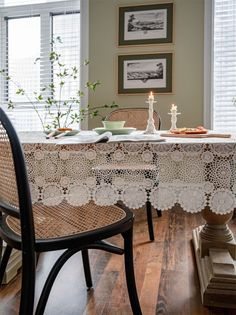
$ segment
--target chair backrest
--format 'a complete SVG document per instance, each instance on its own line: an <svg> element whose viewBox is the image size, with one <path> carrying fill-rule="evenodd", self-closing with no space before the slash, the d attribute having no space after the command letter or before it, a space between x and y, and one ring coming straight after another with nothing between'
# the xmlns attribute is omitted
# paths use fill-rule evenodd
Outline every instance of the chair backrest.
<svg viewBox="0 0 236 315"><path fill-rule="evenodd" d="M20 219L21 226L22 246L22 250L34 246L34 229L31 199L23 151L17 134L12 124L4 111L0 107L0 212Z"/></svg>
<svg viewBox="0 0 236 315"><path fill-rule="evenodd" d="M112 112L108 116L108 120L115 121L113 120L118 121L123 120L121 121L126 121L125 126L126 127L133 127L138 129L139 130L145 130L147 125L148 115L148 108L121 108L123 109L118 109ZM161 120L159 115L154 111L153 116L155 124L157 130L160 130L161 124Z"/></svg>

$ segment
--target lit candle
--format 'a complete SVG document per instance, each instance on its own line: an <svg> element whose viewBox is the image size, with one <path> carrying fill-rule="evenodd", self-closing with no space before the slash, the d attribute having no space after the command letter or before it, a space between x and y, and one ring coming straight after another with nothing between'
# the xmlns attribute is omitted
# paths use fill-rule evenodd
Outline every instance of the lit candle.
<svg viewBox="0 0 236 315"><path fill-rule="evenodd" d="M173 104L171 106L170 113L169 113L171 116L171 130L177 129L176 125L177 121L177 115L181 114L179 113L177 113L177 105Z"/></svg>
<svg viewBox="0 0 236 315"><path fill-rule="evenodd" d="M156 133L156 131L153 116L153 104L157 102L154 100L154 96L152 92L153 91L151 91L146 102L149 106L148 112L148 116L147 127L144 133L147 134L152 134Z"/></svg>
<svg viewBox="0 0 236 315"><path fill-rule="evenodd" d="M177 105L173 104L172 103L171 112L176 111L177 113Z"/></svg>
<svg viewBox="0 0 236 315"><path fill-rule="evenodd" d="M154 97L152 91L151 91L148 98L149 108L149 116L152 120L153 118L153 109Z"/></svg>
<svg viewBox="0 0 236 315"><path fill-rule="evenodd" d="M154 97L152 91L151 91L148 98L149 101L154 101Z"/></svg>

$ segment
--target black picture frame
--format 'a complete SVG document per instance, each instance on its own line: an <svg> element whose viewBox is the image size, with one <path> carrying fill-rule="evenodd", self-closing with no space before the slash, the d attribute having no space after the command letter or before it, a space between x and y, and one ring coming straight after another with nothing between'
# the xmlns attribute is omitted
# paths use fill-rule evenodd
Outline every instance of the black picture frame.
<svg viewBox="0 0 236 315"><path fill-rule="evenodd" d="M118 94L128 94L147 93L151 91L161 94L166 93L172 93L172 81L173 59L173 52L168 52L166 53L163 52L159 53L146 54L124 55L118 55Z"/></svg>
<svg viewBox="0 0 236 315"><path fill-rule="evenodd" d="M164 3L145 5L130 6L124 7L119 7L119 27L118 44L119 46L130 45L162 44L173 43L173 2L169 3Z"/></svg>

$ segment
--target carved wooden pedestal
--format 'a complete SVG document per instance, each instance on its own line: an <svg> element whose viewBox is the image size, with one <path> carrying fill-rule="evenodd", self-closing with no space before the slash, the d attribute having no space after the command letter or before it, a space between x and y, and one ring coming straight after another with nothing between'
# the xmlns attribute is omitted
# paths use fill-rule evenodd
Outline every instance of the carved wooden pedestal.
<svg viewBox="0 0 236 315"><path fill-rule="evenodd" d="M226 223L231 219L233 213L222 215L218 215L214 213L207 208L202 211L203 218L206 220L206 224L193 230L193 241L197 265L201 289L202 301L204 305L209 306L236 308L236 243L233 235Z"/></svg>

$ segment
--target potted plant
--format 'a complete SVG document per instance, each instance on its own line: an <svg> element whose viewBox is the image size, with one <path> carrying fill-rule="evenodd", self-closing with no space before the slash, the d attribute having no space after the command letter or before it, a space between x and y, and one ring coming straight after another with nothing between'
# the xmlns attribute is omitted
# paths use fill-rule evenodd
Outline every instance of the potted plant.
<svg viewBox="0 0 236 315"><path fill-rule="evenodd" d="M53 49L49 55L49 59L54 71L54 75L57 79L56 83L52 82L49 84L41 87L39 91L33 91L33 100L28 91L27 91L7 73L5 69L0 70L0 74L5 77L6 82L11 82L16 88L15 93L18 95L23 95L32 106L38 117L42 126L43 131L47 133L53 130L65 131L66 130L71 130L71 126L75 125L82 121L87 117L93 118L94 117L101 116L100 111L103 109L112 109L119 106L114 101L110 104L104 104L100 106L93 107L88 104L85 108L80 108L80 99L84 96L84 92L80 90L76 91L75 95L71 95L68 99L63 99L62 95L64 90L70 83L72 81L77 79L79 75L79 71L76 66L68 67L63 63L61 55L55 51ZM100 84L99 80L94 82L87 82L85 87L91 91L95 92L96 88ZM10 100L8 102L8 109L15 109L15 103ZM56 41L60 43L62 42L60 37L56 37ZM84 64L86 67L90 62L86 60ZM36 63L41 59L37 58Z"/></svg>

